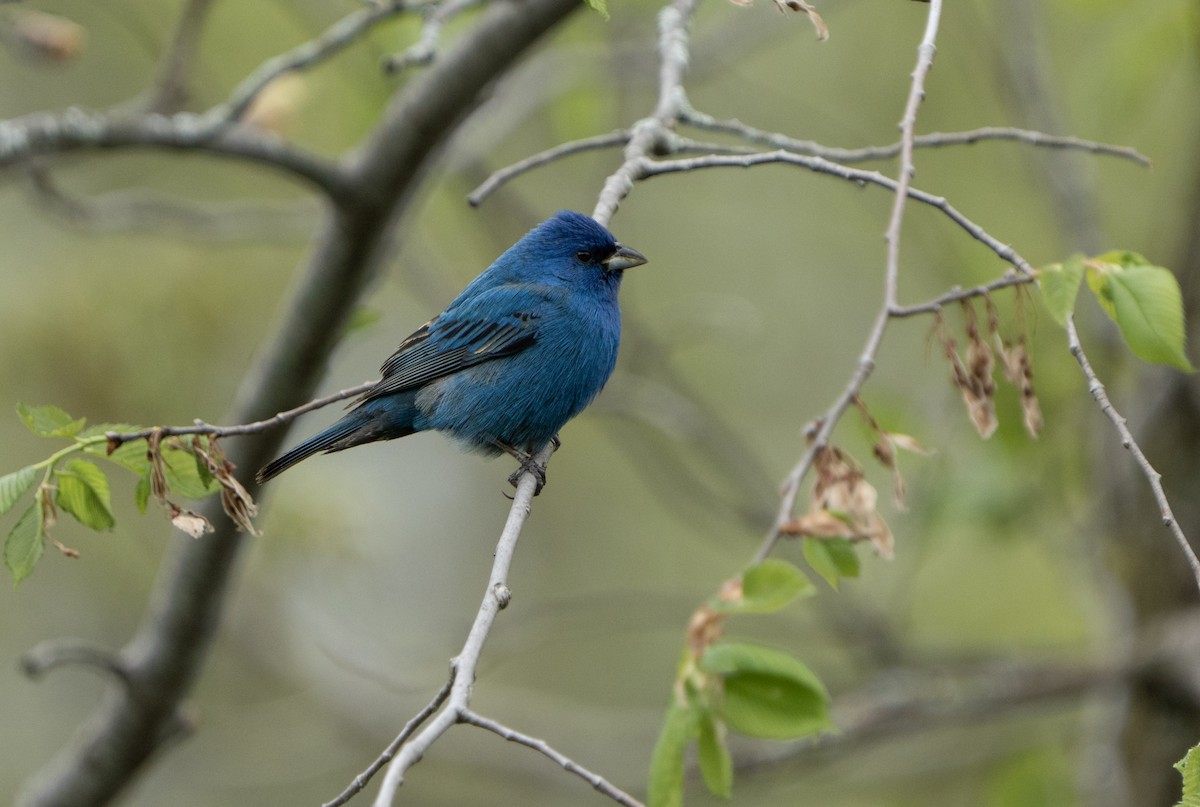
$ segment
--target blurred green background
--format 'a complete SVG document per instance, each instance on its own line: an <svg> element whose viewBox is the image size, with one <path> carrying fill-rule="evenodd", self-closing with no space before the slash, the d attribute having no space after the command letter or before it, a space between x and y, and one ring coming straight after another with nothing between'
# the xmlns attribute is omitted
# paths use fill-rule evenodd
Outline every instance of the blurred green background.
<svg viewBox="0 0 1200 807"><path fill-rule="evenodd" d="M636 187L611 228L651 260L625 280L626 339L616 375L595 406L569 426L516 554L512 603L491 635L475 690L478 710L546 740L626 789L639 793L690 611L751 559L776 507L776 486L804 450L803 428L847 383L880 300L888 194L782 166L663 177ZM215 651L193 696L197 733L163 755L124 797L127 805L305 805L333 798L438 689L475 613L505 515L509 463L468 456L433 434L310 460L272 484ZM857 415L848 414L835 439L866 466L898 543L894 562L865 557L862 577L771 617L732 622L729 633L786 648L814 667L840 701L889 665L996 659L1092 663L1131 640L1129 585L1110 572L1101 503L1114 463L1126 463L1052 320L1030 299L1024 309L1046 429L1037 442L1024 435L1015 391L1000 386L1000 431L987 443L976 438L925 317L894 324L864 396L878 422L937 451L933 457L901 456L911 507L897 513ZM145 188L171 199L254 210L209 234L180 227L100 231L49 210L16 169L0 185L0 403L53 403L92 422L219 423L241 375L276 322L319 210L305 189L259 168L197 156L132 151L72 156L52 164L55 181L70 194L93 197ZM1130 248L1172 269L1196 220L1200 99L1196 3L1077 0L1000 4L977 1L948 3L919 131L1046 123L1027 98L1029 70L1038 70L1060 133L1137 147L1155 166L1074 154L1048 161L1025 145L994 143L917 153L917 186L943 196L1037 266L1081 249ZM474 210L463 197L492 170L562 141L623 127L654 108L654 3L612 3L612 22L581 12L503 82L454 139L399 236L396 260L365 302L375 318L339 348L327 392L369 380L393 347L530 226L561 207L589 211L618 151L573 157L523 177ZM1103 692L805 752L767 743L737 742L736 805L1042 805L1158 803L1123 791L1104 754L1117 752L1120 707ZM695 24L689 94L697 109L834 146L893 142L927 7L897 0L835 0L819 5L833 36L819 45L807 23L759 4L704 3ZM133 478L114 483L117 529L99 536L64 521L54 534L83 555L73 562L50 550L20 589L0 584L0 801L69 739L103 688L93 671L66 668L34 683L17 672L19 655L44 639L74 635L119 647L133 631L164 548L191 539L133 505ZM59 1L0 6L7 23L28 9L56 12L86 31L86 46L73 58L52 62L11 42L0 53L0 117L77 105L99 109L134 96L148 84L181 4L164 0ZM599 804L601 797L539 756L465 727L450 732L406 779L403 798L425 805ZM378 59L413 40L415 22L386 24L290 88L280 125L289 137L328 155L347 150L370 129L399 82L377 70ZM259 62L317 34L355 2L216 3L201 48L193 108L215 104ZM935 211L910 204L902 248L902 300L913 303L1000 275L1005 265ZM1139 367L1093 301L1080 299L1082 334L1117 406L1136 414L1168 373ZM53 448L0 413L0 472L40 460ZM1140 522L1137 538L1184 564L1153 518ZM1065 210L1055 171L1077 178L1083 191ZM309 434L336 416L331 409L304 417L295 434ZM1171 495L1192 502L1195 485L1167 477ZM688 804L716 804L696 780L688 784ZM996 301L1013 323L1012 293ZM778 555L801 562L798 547L783 545Z"/></svg>

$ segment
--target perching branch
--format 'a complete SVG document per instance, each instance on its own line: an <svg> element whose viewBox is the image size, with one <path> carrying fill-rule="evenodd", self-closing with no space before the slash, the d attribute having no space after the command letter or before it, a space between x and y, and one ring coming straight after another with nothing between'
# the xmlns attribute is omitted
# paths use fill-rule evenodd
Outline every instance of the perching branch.
<svg viewBox="0 0 1200 807"><path fill-rule="evenodd" d="M374 802L375 807L391 807L408 770L419 761L432 744L468 712L478 662L496 615L508 604L511 594L507 584L508 571L538 483L534 475L527 471L520 478L507 521L496 547L492 570L481 604L463 647L454 660L450 694L444 707L422 730L400 748L389 766L380 790ZM536 454L535 459L543 468L547 465L555 447L552 440Z"/></svg>

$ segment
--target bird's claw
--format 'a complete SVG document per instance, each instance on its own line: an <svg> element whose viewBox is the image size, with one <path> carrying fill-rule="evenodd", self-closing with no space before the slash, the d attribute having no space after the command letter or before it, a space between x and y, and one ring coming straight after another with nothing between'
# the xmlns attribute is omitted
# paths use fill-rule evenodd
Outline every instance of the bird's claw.
<svg viewBox="0 0 1200 807"><path fill-rule="evenodd" d="M545 466L537 461L533 455L525 454L520 457L520 467L508 477L508 482L516 488L522 476L527 472L534 476L537 483L533 495L538 496L545 485L547 480Z"/></svg>

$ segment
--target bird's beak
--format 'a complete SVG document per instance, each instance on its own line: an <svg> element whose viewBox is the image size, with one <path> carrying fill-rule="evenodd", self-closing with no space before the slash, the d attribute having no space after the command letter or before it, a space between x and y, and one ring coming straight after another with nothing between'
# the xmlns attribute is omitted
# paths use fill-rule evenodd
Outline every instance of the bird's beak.
<svg viewBox="0 0 1200 807"><path fill-rule="evenodd" d="M603 261L605 268L611 272L621 271L647 263L647 258L637 251L618 243L613 254Z"/></svg>

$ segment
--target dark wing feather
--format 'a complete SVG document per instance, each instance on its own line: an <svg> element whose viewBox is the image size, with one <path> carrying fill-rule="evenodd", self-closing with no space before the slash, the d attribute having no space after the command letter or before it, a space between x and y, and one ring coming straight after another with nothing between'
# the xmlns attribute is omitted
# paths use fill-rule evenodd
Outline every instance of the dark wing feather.
<svg viewBox="0 0 1200 807"><path fill-rule="evenodd" d="M495 289L476 305L461 306L430 321L404 340L392 356L381 367L382 378L378 385L362 397L364 401L416 388L475 365L524 350L535 343L540 317L535 311L542 298L523 289L515 290Z"/></svg>

